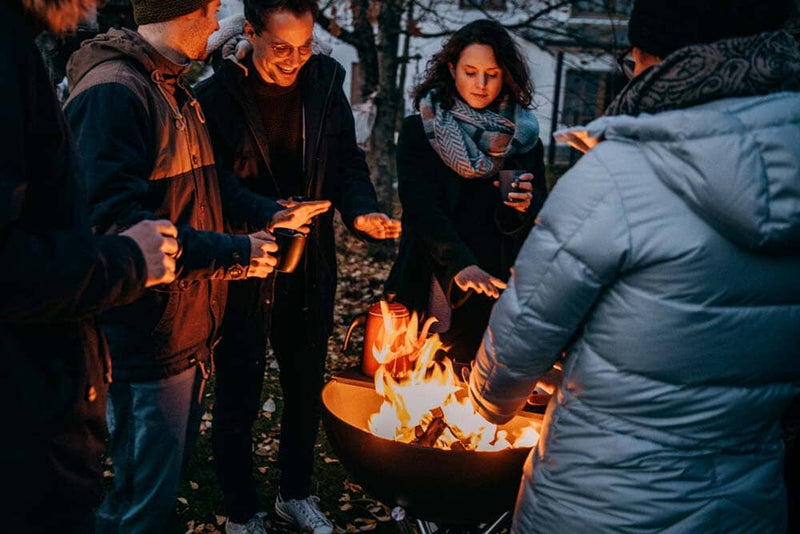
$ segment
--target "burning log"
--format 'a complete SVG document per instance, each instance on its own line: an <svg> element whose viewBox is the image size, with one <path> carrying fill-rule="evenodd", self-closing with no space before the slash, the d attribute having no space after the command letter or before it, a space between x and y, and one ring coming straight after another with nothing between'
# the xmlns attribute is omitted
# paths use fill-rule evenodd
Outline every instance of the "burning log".
<svg viewBox="0 0 800 534"><path fill-rule="evenodd" d="M437 407L430 411L433 418L426 429L423 430L421 425L415 426L415 440L411 443L429 447L433 447L441 435L448 427L447 423L444 420L444 414L441 409Z"/></svg>
<svg viewBox="0 0 800 534"><path fill-rule="evenodd" d="M525 432L509 441L506 432L498 433L497 428L478 414L464 391L463 373L457 372L437 333L427 338L430 317L426 322L421 335L418 334L418 317L413 313L407 325L395 325L387 306L382 302L383 334L374 340L373 353L377 362L381 363L374 375L375 392L385 400L368 421L368 428L376 436L395 441L445 449L477 451L494 451L514 446L524 446L531 439L535 442L539 435L534 432Z"/></svg>

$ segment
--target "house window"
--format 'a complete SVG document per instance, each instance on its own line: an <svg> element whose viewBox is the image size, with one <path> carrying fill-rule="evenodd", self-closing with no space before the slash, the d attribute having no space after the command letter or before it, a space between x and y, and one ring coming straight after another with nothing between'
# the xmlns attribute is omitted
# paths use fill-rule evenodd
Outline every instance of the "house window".
<svg viewBox="0 0 800 534"><path fill-rule="evenodd" d="M571 69L566 71L566 80L563 101L563 112L561 122L567 126L574 126L583 125L602 115L605 110L612 100L624 86L627 81L621 73L615 72L584 71Z"/></svg>
<svg viewBox="0 0 800 534"><path fill-rule="evenodd" d="M573 2L572 17L591 17L626 16L630 14L633 4L633 0L577 0Z"/></svg>
<svg viewBox="0 0 800 534"><path fill-rule="evenodd" d="M476 9L500 11L505 11L506 7L506 3L505 0L459 0L459 9Z"/></svg>

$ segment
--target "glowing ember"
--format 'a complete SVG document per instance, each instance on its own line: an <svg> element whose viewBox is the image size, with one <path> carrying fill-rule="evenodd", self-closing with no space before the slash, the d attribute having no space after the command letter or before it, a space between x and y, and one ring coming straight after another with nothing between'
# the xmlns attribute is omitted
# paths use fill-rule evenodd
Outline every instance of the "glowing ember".
<svg viewBox="0 0 800 534"><path fill-rule="evenodd" d="M431 318L423 325L422 332L418 333L418 317L413 313L407 324L393 321L385 302L381 303L385 329L377 335L373 353L380 366L375 374L375 390L384 400L378 412L372 415L368 422L369 429L375 436L407 443L414 443L448 449L493 451L511 447L531 447L538 441L538 433L530 426L518 436L508 437L506 430L500 430L475 412L464 386L448 358L435 359L436 352L444 348L438 335L427 336L430 326L436 319Z"/></svg>

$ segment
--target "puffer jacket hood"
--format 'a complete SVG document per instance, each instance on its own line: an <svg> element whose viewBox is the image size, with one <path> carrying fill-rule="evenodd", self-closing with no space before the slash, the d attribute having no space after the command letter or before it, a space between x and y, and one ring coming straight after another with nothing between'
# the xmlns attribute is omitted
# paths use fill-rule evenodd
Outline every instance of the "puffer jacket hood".
<svg viewBox="0 0 800 534"><path fill-rule="evenodd" d="M168 60L136 32L126 29L111 29L107 33L83 42L79 50L72 54L67 66L67 76L70 93L90 70L102 63L114 60L124 60L138 63L144 71L149 74L157 70L168 76L178 76L187 70L189 65L180 65Z"/></svg>
<svg viewBox="0 0 800 534"><path fill-rule="evenodd" d="M800 253L800 122L800 93L784 92L768 96L726 99L683 110L633 116L602 117L581 128L557 132L556 138L584 150L591 148L600 140L632 141L638 143L652 169L663 183L682 198L692 210L727 238L748 250L770 253ZM723 160L708 157L721 150L732 156Z"/></svg>

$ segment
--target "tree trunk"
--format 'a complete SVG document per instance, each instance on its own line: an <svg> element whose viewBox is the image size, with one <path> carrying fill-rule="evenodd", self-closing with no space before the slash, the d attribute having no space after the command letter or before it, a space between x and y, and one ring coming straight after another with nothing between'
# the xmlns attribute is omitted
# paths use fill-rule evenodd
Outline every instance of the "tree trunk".
<svg viewBox="0 0 800 534"><path fill-rule="evenodd" d="M402 103L402 93L397 85L399 40L403 7L403 0L388 0L382 5L378 18L378 50L379 78L378 93L375 100L376 108L376 117L370 140L370 148L367 158L381 209L387 214L394 215L396 195L394 185L396 178L395 149L395 136L398 108ZM370 255L377 258L394 255L394 244L384 244L370 247Z"/></svg>

